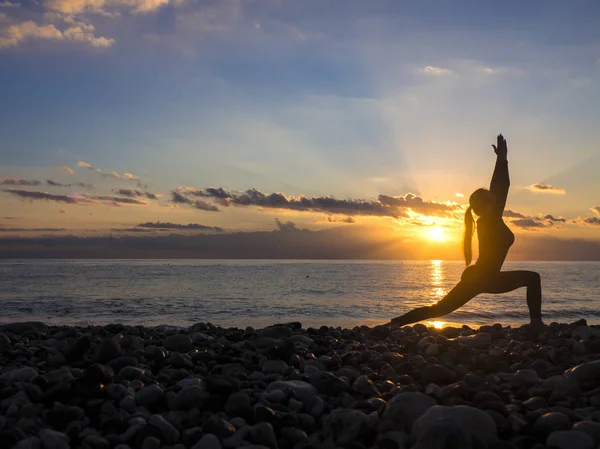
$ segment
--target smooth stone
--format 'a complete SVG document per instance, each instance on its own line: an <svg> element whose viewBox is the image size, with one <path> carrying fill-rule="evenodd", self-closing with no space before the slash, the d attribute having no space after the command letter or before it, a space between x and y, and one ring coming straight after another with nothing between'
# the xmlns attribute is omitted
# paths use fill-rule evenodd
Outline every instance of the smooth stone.
<svg viewBox="0 0 600 449"><path fill-rule="evenodd" d="M105 339L100 342L97 348L94 355L94 361L102 363L106 363L121 356L122 352L121 348L118 342L112 339Z"/></svg>
<svg viewBox="0 0 600 449"><path fill-rule="evenodd" d="M83 441L83 448L88 449L110 449L110 444L106 439L96 435L88 435Z"/></svg>
<svg viewBox="0 0 600 449"><path fill-rule="evenodd" d="M173 400L173 406L174 410L187 410L193 407L198 407L199 409L202 404L209 396L207 392L205 392L203 388L199 386L189 386L184 388L178 392Z"/></svg>
<svg viewBox="0 0 600 449"><path fill-rule="evenodd" d="M282 404L284 403L287 397L286 393L280 390L274 390L265 394L266 399L273 403Z"/></svg>
<svg viewBox="0 0 600 449"><path fill-rule="evenodd" d="M468 336L460 336L457 340L462 343L464 343L474 348L479 349L485 349L489 347L492 343L492 334L484 332L481 332L476 334Z"/></svg>
<svg viewBox="0 0 600 449"><path fill-rule="evenodd" d="M533 431L539 438L544 439L551 433L554 431L563 430L568 430L571 426L569 418L565 414L558 412L550 412L538 417L533 426Z"/></svg>
<svg viewBox="0 0 600 449"><path fill-rule="evenodd" d="M3 374L0 378L9 382L30 382L34 378L38 376L38 371L31 367L23 367L8 372Z"/></svg>
<svg viewBox="0 0 600 449"><path fill-rule="evenodd" d="M213 434L205 434L194 446L193 444L192 449L222 449L221 443L217 436Z"/></svg>
<svg viewBox="0 0 600 449"><path fill-rule="evenodd" d="M150 417L148 424L153 426L160 430L165 440L169 444L174 444L179 441L180 435L179 431L161 415L154 415Z"/></svg>
<svg viewBox="0 0 600 449"><path fill-rule="evenodd" d="M306 412L311 416L317 420L323 413L326 405L324 400L319 396L314 396L304 401Z"/></svg>
<svg viewBox="0 0 600 449"><path fill-rule="evenodd" d="M388 403L382 415L382 421L390 422L392 425L390 430L409 430L413 427L413 423L429 409L438 403L432 398L424 394L416 392L400 393L393 397Z"/></svg>
<svg viewBox="0 0 600 449"><path fill-rule="evenodd" d="M379 434L377 438L378 447L381 447L391 449L406 449L409 437L405 432L395 431L392 431Z"/></svg>
<svg viewBox="0 0 600 449"><path fill-rule="evenodd" d="M419 438L430 430L430 428L441 421L445 421L461 428L466 432L478 436L482 441L487 442L497 438L497 428L495 422L488 414L481 410L476 408L462 405L454 406L443 406L435 405L427 410L421 417L414 422L412 434Z"/></svg>
<svg viewBox="0 0 600 449"><path fill-rule="evenodd" d="M227 414L231 416L236 416L250 409L252 405L251 400L247 393L243 392L235 392L230 395L227 400L225 404L224 408ZM277 389L272 391L278 391Z"/></svg>
<svg viewBox="0 0 600 449"><path fill-rule="evenodd" d="M600 423L589 421L581 421L574 424L571 429L575 431L581 432L585 433L593 439L595 445L600 445Z"/></svg>
<svg viewBox="0 0 600 449"><path fill-rule="evenodd" d="M224 419L216 415L212 415L204 424L202 428L205 433L211 433L221 438L226 438L232 436L236 431L235 427L230 423Z"/></svg>
<svg viewBox="0 0 600 449"><path fill-rule="evenodd" d="M538 375L536 371L531 369L521 369L516 372L513 377L511 382L513 386L520 387L528 387L533 386L538 384L540 380Z"/></svg>
<svg viewBox="0 0 600 449"><path fill-rule="evenodd" d="M473 449L472 439L470 434L464 428L449 420L441 420L440 422L434 423L428 428L426 432L422 433L419 437L416 445L412 446L412 449L431 449L448 448Z"/></svg>
<svg viewBox="0 0 600 449"><path fill-rule="evenodd" d="M533 397L522 403L524 407L530 410L535 410L545 408L549 407L546 401L543 397Z"/></svg>
<svg viewBox="0 0 600 449"><path fill-rule="evenodd" d="M600 382L600 360L593 361L581 364L565 371L564 376L567 377L572 378L576 381L580 388L585 389L590 386L596 387Z"/></svg>
<svg viewBox="0 0 600 449"><path fill-rule="evenodd" d="M368 397L375 396L380 396L380 392L377 389L372 381L365 375L360 375L356 380L352 386L353 390L363 395Z"/></svg>
<svg viewBox="0 0 600 449"><path fill-rule="evenodd" d="M159 438L153 436L149 436L144 439L144 440L141 446L141 449L160 449L161 447L161 443Z"/></svg>
<svg viewBox="0 0 600 449"><path fill-rule="evenodd" d="M288 389L294 392L296 398L303 402L307 399L316 395L318 390L312 385L304 381L298 380L285 381L283 380L278 380L269 384L266 390L268 392L275 390L283 390Z"/></svg>
<svg viewBox="0 0 600 449"><path fill-rule="evenodd" d="M39 449L41 443L39 438L35 437L28 437L18 442L12 449Z"/></svg>
<svg viewBox="0 0 600 449"><path fill-rule="evenodd" d="M305 431L298 428L290 427L286 427L281 429L281 435L284 440L289 443L289 445L293 447L295 445L303 442L308 440L308 436Z"/></svg>
<svg viewBox="0 0 600 449"><path fill-rule="evenodd" d="M135 394L135 399L138 404L145 407L151 407L161 402L164 398L164 391L158 384L153 384L143 388Z"/></svg>
<svg viewBox="0 0 600 449"><path fill-rule="evenodd" d="M186 334L174 334L165 338L163 342L164 346L168 349L173 351L182 352L186 352L192 349L192 341L190 337Z"/></svg>
<svg viewBox="0 0 600 449"><path fill-rule="evenodd" d="M227 448L237 448L241 446L243 441L250 439L251 427L247 425L244 425L239 428L233 436L223 439L223 446Z"/></svg>
<svg viewBox="0 0 600 449"><path fill-rule="evenodd" d="M287 363L282 360L268 360L263 364L262 368L262 372L267 374L272 373L280 373L284 371L288 367Z"/></svg>
<svg viewBox="0 0 600 449"><path fill-rule="evenodd" d="M593 439L585 433L572 430L563 430L561 431L553 431L548 437L546 441L546 446L558 449L594 449L595 447Z"/></svg>
<svg viewBox="0 0 600 449"><path fill-rule="evenodd" d="M426 383L431 383L439 385L447 385L454 382L456 379L454 372L444 366L437 364L428 365L423 368L421 372L421 380Z"/></svg>
<svg viewBox="0 0 600 449"><path fill-rule="evenodd" d="M330 414L326 416L323 425L324 434L326 441L330 441L340 446L345 446L362 440L368 433L368 416L364 413L358 410L344 409L333 409Z"/></svg>
<svg viewBox="0 0 600 449"><path fill-rule="evenodd" d="M277 449L277 441L274 430L271 424L266 422L261 422L251 427L250 434L251 438L254 443L261 444L268 447L272 449Z"/></svg>
<svg viewBox="0 0 600 449"><path fill-rule="evenodd" d="M69 438L66 434L52 430L48 429L44 429L39 432L39 437L42 443L42 449L70 449Z"/></svg>

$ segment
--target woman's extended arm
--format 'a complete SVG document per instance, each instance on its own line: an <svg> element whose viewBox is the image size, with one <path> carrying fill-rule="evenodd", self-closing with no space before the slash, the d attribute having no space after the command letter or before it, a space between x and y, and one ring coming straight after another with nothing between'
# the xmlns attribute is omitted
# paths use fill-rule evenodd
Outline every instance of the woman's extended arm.
<svg viewBox="0 0 600 449"><path fill-rule="evenodd" d="M497 141L497 145L492 145L497 156L496 163L490 186L490 191L494 194L496 201L496 209L499 214L502 215L506 202L510 183L507 158L507 146L506 141L502 135L498 135Z"/></svg>

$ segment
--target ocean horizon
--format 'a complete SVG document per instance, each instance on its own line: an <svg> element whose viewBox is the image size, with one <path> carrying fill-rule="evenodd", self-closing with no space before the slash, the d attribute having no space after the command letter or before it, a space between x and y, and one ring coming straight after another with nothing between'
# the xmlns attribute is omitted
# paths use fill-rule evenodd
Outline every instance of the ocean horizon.
<svg viewBox="0 0 600 449"><path fill-rule="evenodd" d="M36 320L51 324L98 325L113 323L153 326L157 325L188 326L197 322L208 322L225 327L263 327L281 322L300 321L305 327L375 325L400 315L412 308L436 303L457 283L464 268L463 261L423 260L388 260L170 259L0 259L0 300L3 311L0 322ZM569 322L584 318L591 324L600 323L600 309L597 302L600 289L600 262L528 261L506 261L504 270L522 269L538 271L542 277L544 321ZM436 320L438 325L469 325L475 327L485 324L521 325L529 321L523 288L503 295L482 294L454 313Z"/></svg>

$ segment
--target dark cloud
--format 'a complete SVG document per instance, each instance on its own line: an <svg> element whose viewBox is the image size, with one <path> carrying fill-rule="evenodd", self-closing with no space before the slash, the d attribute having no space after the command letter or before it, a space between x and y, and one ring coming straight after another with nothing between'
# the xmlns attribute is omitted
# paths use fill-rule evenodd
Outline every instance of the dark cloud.
<svg viewBox="0 0 600 449"><path fill-rule="evenodd" d="M144 197L148 199L154 200L159 199L155 193L133 189L114 189L113 191L118 194L124 196L132 198L140 197Z"/></svg>
<svg viewBox="0 0 600 449"><path fill-rule="evenodd" d="M213 205L201 200L195 200L193 204L195 208L201 210L214 212L218 212L219 210L218 206Z"/></svg>
<svg viewBox="0 0 600 449"><path fill-rule="evenodd" d="M334 222L351 223L349 224L355 223L356 220L352 217L345 217L339 218L332 216L328 216L327 218L328 222L329 222L335 223Z"/></svg>
<svg viewBox="0 0 600 449"><path fill-rule="evenodd" d="M526 218L526 216L520 213L509 210L505 210L503 213L503 217L510 218Z"/></svg>
<svg viewBox="0 0 600 449"><path fill-rule="evenodd" d="M64 184L50 180L46 180L46 183L51 186L60 187L70 187L73 185L71 184Z"/></svg>
<svg viewBox="0 0 600 449"><path fill-rule="evenodd" d="M172 197L171 201L176 204L193 204L193 200L190 199L183 195L180 190L175 190L171 192Z"/></svg>
<svg viewBox="0 0 600 449"><path fill-rule="evenodd" d="M119 204L128 204L145 205L148 204L144 201L133 198L124 197L120 197L101 195L95 196L85 195L85 198L98 201L104 201Z"/></svg>
<svg viewBox="0 0 600 449"><path fill-rule="evenodd" d="M543 228L548 227L548 225L542 222L532 218L526 218L522 219L512 220L511 224L518 227L527 228Z"/></svg>
<svg viewBox="0 0 600 449"><path fill-rule="evenodd" d="M276 221L277 229L274 231L277 232L289 233L292 232L311 232L307 229L299 229L294 222L290 221L284 222L281 221L277 218L275 218L275 223Z"/></svg>
<svg viewBox="0 0 600 449"><path fill-rule="evenodd" d="M41 185L41 182L37 180L28 180L17 178L4 178L0 179L0 185L19 186L36 186Z"/></svg>
<svg viewBox="0 0 600 449"><path fill-rule="evenodd" d="M51 194L46 192L32 191L28 191L16 189L7 189L4 191L14 195L23 198L35 200L45 200L49 201L62 202L72 204L78 203L80 199L67 195L63 195Z"/></svg>
<svg viewBox="0 0 600 449"><path fill-rule="evenodd" d="M589 225L594 225L592 226L600 225L600 217L586 217L588 218L583 218L583 222Z"/></svg>
<svg viewBox="0 0 600 449"><path fill-rule="evenodd" d="M65 228L5 228L1 226L0 227L0 232L62 232L66 230Z"/></svg>
<svg viewBox="0 0 600 449"><path fill-rule="evenodd" d="M218 232L222 232L224 230L220 227L214 226L209 226L196 223L182 224L175 223L169 222L148 222L137 225L138 228L161 229L167 229L190 230L197 230Z"/></svg>
<svg viewBox="0 0 600 449"><path fill-rule="evenodd" d="M95 189L93 188L95 187L91 184L87 184L82 182L78 182L73 185L81 187L91 190Z"/></svg>
<svg viewBox="0 0 600 449"><path fill-rule="evenodd" d="M525 188L533 192L546 193L565 195L566 191L562 188L558 187L547 184L537 182Z"/></svg>
<svg viewBox="0 0 600 449"><path fill-rule="evenodd" d="M399 218L408 216L406 212L409 209L422 214L446 216L462 207L455 203L442 203L425 201L420 197L410 193L404 196L395 197L386 195L380 195L377 200L347 199L339 199L332 197L316 197L312 198L287 196L282 193L265 194L256 189L250 189L243 192L228 191L222 188L209 187L204 189L181 188L172 192L172 202L180 204L194 204L189 196L209 198L224 207L233 206L256 206L256 207L302 211L322 212L330 214L339 214L377 216Z"/></svg>
<svg viewBox="0 0 600 449"><path fill-rule="evenodd" d="M555 217L549 214L543 217L544 220L547 220L551 222L558 222L565 223L566 221L567 220L563 217Z"/></svg>

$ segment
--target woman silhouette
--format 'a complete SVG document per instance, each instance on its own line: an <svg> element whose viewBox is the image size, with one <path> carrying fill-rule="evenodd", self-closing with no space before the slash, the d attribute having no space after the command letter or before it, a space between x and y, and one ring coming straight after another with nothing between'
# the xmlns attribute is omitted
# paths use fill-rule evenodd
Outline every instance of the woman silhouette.
<svg viewBox="0 0 600 449"><path fill-rule="evenodd" d="M428 319L444 316L458 309L480 293L500 294L512 291L521 287L527 287L526 297L532 325L536 327L543 325L541 318L541 281L538 272L521 270L517 271L500 271L509 249L514 241L514 235L503 221L502 217L507 198L510 183L508 169L506 140L500 134L497 138L497 145L492 145L497 156L496 163L489 190L481 188L472 193L469 199L469 206L465 213L464 255L467 266L462 275L461 280L447 295L434 305L417 308L399 317L392 319L386 326L402 326ZM479 246L479 257L476 263L470 266L472 256L471 245L474 223L472 211L478 216L477 227Z"/></svg>

